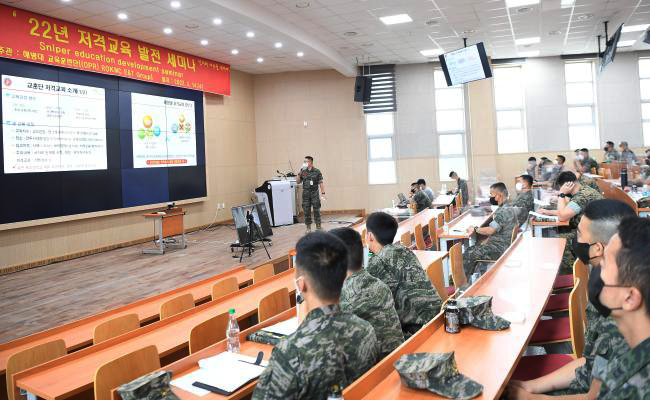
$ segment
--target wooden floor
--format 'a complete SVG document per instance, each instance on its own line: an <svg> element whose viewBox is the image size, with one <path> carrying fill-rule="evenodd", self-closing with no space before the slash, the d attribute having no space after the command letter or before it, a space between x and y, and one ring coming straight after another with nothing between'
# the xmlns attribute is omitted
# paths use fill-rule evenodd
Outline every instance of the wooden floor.
<svg viewBox="0 0 650 400"><path fill-rule="evenodd" d="M0 343L40 331L99 312L133 302L225 271L239 265L239 258L233 258L228 245L237 237L233 226L218 226L215 230L195 232L187 236L188 249L171 250L164 255L143 255L142 248L153 247L153 242L115 250L7 275L0 278ZM286 254L304 233L304 224L296 224L289 226L274 228L273 245L268 249L272 259ZM323 228L327 230L348 225L358 218L352 215L323 216ZM248 267L261 265L267 257L262 246L258 247L251 258L245 256L242 263Z"/></svg>

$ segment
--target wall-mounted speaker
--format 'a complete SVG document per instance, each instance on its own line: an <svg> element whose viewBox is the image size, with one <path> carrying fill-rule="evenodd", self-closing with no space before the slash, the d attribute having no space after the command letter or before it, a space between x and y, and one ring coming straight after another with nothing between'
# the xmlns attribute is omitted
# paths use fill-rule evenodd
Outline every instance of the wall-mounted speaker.
<svg viewBox="0 0 650 400"><path fill-rule="evenodd" d="M646 31L646 32L645 36L643 40L646 44L650 44L650 30Z"/></svg>
<svg viewBox="0 0 650 400"><path fill-rule="evenodd" d="M371 78L364 76L357 76L355 80L354 99L355 102L361 102L366 103L370 101L371 87Z"/></svg>

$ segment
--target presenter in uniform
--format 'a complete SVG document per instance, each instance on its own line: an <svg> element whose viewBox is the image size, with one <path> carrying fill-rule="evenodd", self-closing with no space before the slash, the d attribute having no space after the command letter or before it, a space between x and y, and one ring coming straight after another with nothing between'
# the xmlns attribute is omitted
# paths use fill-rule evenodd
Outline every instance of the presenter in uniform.
<svg viewBox="0 0 650 400"><path fill-rule="evenodd" d="M297 177L297 184L303 183L302 204L305 217L306 232L311 232L312 217L311 212L313 206L314 218L317 230L321 230L321 217L320 213L321 203L321 194L324 200L325 192L322 175L319 169L313 167L313 157L307 155L301 169ZM320 186L320 195L319 193Z"/></svg>

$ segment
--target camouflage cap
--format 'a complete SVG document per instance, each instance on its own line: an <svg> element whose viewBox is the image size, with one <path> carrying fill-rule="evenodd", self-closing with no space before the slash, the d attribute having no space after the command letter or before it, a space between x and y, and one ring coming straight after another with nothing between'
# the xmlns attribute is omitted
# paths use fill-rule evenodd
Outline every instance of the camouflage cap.
<svg viewBox="0 0 650 400"><path fill-rule="evenodd" d="M177 395L173 393L170 387L171 372L167 371L158 371L142 376L129 383L119 386L117 390L123 400L181 400Z"/></svg>
<svg viewBox="0 0 650 400"><path fill-rule="evenodd" d="M501 317L494 315L491 308L492 296L476 296L472 297L463 297L457 300L457 305L460 312L460 324L469 324L478 328L488 330L503 330L509 328L510 322Z"/></svg>
<svg viewBox="0 0 650 400"><path fill-rule="evenodd" d="M410 388L425 389L444 397L458 399L471 399L479 395L483 389L482 385L465 376L458 371L455 361L454 352L447 353L420 353L406 354L400 357L394 364L395 369L399 372L402 383Z"/></svg>

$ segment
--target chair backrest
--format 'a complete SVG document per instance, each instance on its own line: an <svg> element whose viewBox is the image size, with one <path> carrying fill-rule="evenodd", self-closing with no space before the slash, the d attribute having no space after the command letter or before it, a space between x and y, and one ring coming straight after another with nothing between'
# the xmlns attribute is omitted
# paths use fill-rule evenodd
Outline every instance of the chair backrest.
<svg viewBox="0 0 650 400"><path fill-rule="evenodd" d="M436 218L436 220L438 228L443 228L445 223L445 221L444 214L439 214Z"/></svg>
<svg viewBox="0 0 650 400"><path fill-rule="evenodd" d="M97 344L112 338L139 328L140 324L139 318L137 314L133 313L120 316L104 322L98 325L94 328L93 337L94 344Z"/></svg>
<svg viewBox="0 0 650 400"><path fill-rule="evenodd" d="M139 377L154 371L160 368L160 360L157 349L155 345L151 345L121 356L102 365L96 370L94 380L94 392L95 400L112 400L112 390L123 384L128 383Z"/></svg>
<svg viewBox="0 0 650 400"><path fill-rule="evenodd" d="M275 275L274 267L272 263L268 263L270 264L265 264L257 268L253 271L253 282L254 284L271 277Z"/></svg>
<svg viewBox="0 0 650 400"><path fill-rule="evenodd" d="M176 297L161 304L160 309L160 318L161 320L190 309L194 307L195 305L192 293L186 293L186 294Z"/></svg>
<svg viewBox="0 0 650 400"><path fill-rule="evenodd" d="M408 247L410 247L412 243L411 233L412 232L408 231L402 234L400 238L400 242L403 246Z"/></svg>
<svg viewBox="0 0 650 400"><path fill-rule="evenodd" d="M7 359L6 370L6 383L8 400L15 400L24 399L20 395L20 391L16 386L14 382L13 375L25 370L66 355L66 346L63 339L59 339L53 341L41 344L21 351L13 354Z"/></svg>
<svg viewBox="0 0 650 400"><path fill-rule="evenodd" d="M189 341L189 347L190 355L213 344L225 339L229 320L229 313L223 313L207 320L193 327L190 332Z"/></svg>
<svg viewBox="0 0 650 400"><path fill-rule="evenodd" d="M366 228L364 228L361 233L361 237L362 243L365 247L366 244L366 238L367 232Z"/></svg>
<svg viewBox="0 0 650 400"><path fill-rule="evenodd" d="M285 287L270 294L261 299L258 306L258 318L260 323L290 308L290 302L288 289Z"/></svg>
<svg viewBox="0 0 650 400"><path fill-rule="evenodd" d="M448 296L447 290L444 284L443 267L442 258L433 262L427 266L426 271L428 277L436 290L442 301L446 300Z"/></svg>
<svg viewBox="0 0 650 400"><path fill-rule="evenodd" d="M457 195L457 204L460 210L464 205L464 203L463 203L465 199L463 199L461 190L459 191Z"/></svg>
<svg viewBox="0 0 650 400"><path fill-rule="evenodd" d="M518 224L515 224L515 225L512 232L511 239L511 245L515 240L516 238L518 233L519 233L520 228Z"/></svg>
<svg viewBox="0 0 650 400"><path fill-rule="evenodd" d="M445 223L447 223L449 222L451 218L450 217L450 208L448 205L444 210L444 219Z"/></svg>
<svg viewBox="0 0 650 400"><path fill-rule="evenodd" d="M569 303L570 325L572 344L575 358L579 358L582 357L585 343L585 336L584 326L582 293L586 284L586 282L578 278L569 296Z"/></svg>
<svg viewBox="0 0 650 400"><path fill-rule="evenodd" d="M416 246L417 250L426 250L426 247L423 234L423 229L421 224L416 224L414 231L415 240L416 242Z"/></svg>
<svg viewBox="0 0 650 400"><path fill-rule="evenodd" d="M438 230L437 223L435 217L430 219L428 224L429 236L432 244L431 246L431 250L435 250L438 251L439 249L438 233L437 228Z"/></svg>
<svg viewBox="0 0 650 400"><path fill-rule="evenodd" d="M462 243L460 242L452 246L449 252L451 271L452 277L454 281L454 286L457 288L462 286L467 283L467 279L464 270L463 266Z"/></svg>
<svg viewBox="0 0 650 400"><path fill-rule="evenodd" d="M212 288L212 300L219 298L235 291L239 290L239 286L237 278L233 276L219 281L214 284Z"/></svg>
<svg viewBox="0 0 650 400"><path fill-rule="evenodd" d="M581 299L581 304L583 319L586 324L586 308L588 300L587 291L587 284L589 277L589 267L577 258L573 265L574 287L577 285L577 281L579 280L583 282L584 290L580 293Z"/></svg>

